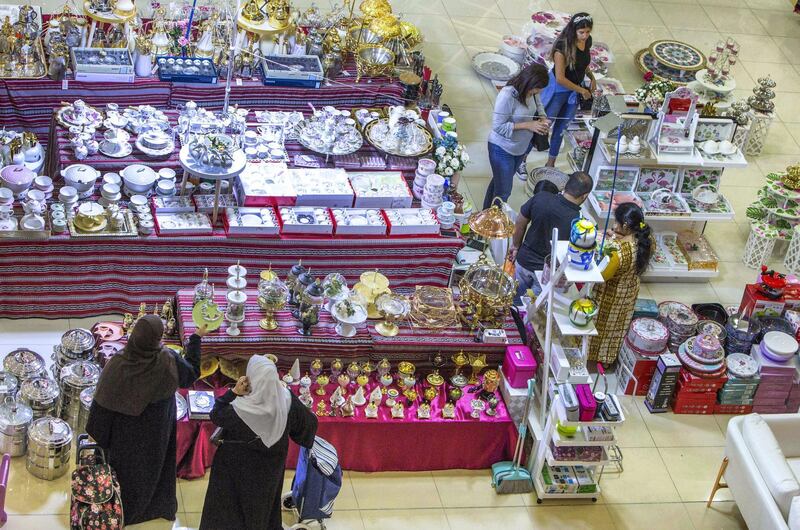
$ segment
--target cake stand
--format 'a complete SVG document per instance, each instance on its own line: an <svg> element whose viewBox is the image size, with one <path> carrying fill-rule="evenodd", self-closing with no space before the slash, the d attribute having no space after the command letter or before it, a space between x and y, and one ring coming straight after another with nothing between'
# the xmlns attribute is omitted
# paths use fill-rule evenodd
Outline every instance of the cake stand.
<svg viewBox="0 0 800 530"><path fill-rule="evenodd" d="M714 82L706 78L708 70L704 68L695 73L695 81L709 97L726 98L736 87L736 81L732 77L722 78L719 83Z"/></svg>
<svg viewBox="0 0 800 530"><path fill-rule="evenodd" d="M233 152L232 156L233 160L231 167L227 168L208 166L200 163L191 156L188 146L183 146L179 153L181 165L184 170L184 174L180 190L180 195L185 195L186 184L190 174L203 179L212 180L216 181L214 201L212 215L212 225L216 225L219 209L219 199L221 191L221 181L230 179L237 176L244 170L247 160L244 151L240 149Z"/></svg>
<svg viewBox="0 0 800 530"><path fill-rule="evenodd" d="M367 320L367 311L362 305L355 303L349 303L350 308L354 311L352 315L348 315L346 308L347 301L343 300L335 304L331 314L337 322L335 329L338 335L344 337L351 337L356 334L356 330L355 326L362 324Z"/></svg>

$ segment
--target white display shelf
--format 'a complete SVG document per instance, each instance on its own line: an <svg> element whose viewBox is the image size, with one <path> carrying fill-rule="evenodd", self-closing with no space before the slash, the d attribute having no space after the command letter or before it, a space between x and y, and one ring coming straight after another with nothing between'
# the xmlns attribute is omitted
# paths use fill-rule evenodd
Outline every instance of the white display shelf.
<svg viewBox="0 0 800 530"><path fill-rule="evenodd" d="M598 426L618 426L624 423L625 419L623 410L616 396L608 393L605 398L609 399L613 399L616 406L620 413L620 419L615 422L611 422L603 420L583 421L571 421L567 420L567 413L561 400L557 399L553 401L553 407L555 410L558 420L562 426L567 427Z"/></svg>
<svg viewBox="0 0 800 530"><path fill-rule="evenodd" d="M594 441L586 440L585 433L580 427L573 437L568 437L564 436L556 429L553 434L552 438L553 442L556 447L577 446L601 446L606 447L619 444L616 439L599 441Z"/></svg>
<svg viewBox="0 0 800 530"><path fill-rule="evenodd" d="M591 493L545 493L545 487L542 481L541 472L541 468L534 476L534 484L538 499L538 503L545 499L590 499L595 500L601 495L601 489L599 484L596 484L596 491Z"/></svg>
<svg viewBox="0 0 800 530"><path fill-rule="evenodd" d="M568 315L565 311L564 306L560 307L556 305L554 308L553 315L561 334L567 336L595 336L599 334L593 322L590 322L589 325L582 327L575 326L570 320Z"/></svg>
<svg viewBox="0 0 800 530"><path fill-rule="evenodd" d="M695 147L691 155L671 153L657 153L654 145L651 142L650 146L656 156L657 161L657 165L670 166L681 166L694 167L703 166L703 159L698 150Z"/></svg>
<svg viewBox="0 0 800 530"><path fill-rule="evenodd" d="M642 274L641 278L646 281L673 282L681 282L704 281L718 276L720 271L702 270L691 270L681 269L661 268L659 269L648 269Z"/></svg>
<svg viewBox="0 0 800 530"><path fill-rule="evenodd" d="M565 268L564 274L568 282L575 283L601 283L604 281L601 273L596 264L593 261L591 267L587 270L580 270L568 264ZM569 241L558 241L556 247L556 256L559 263L563 263L567 258Z"/></svg>
<svg viewBox="0 0 800 530"><path fill-rule="evenodd" d="M554 457L550 448L548 446L547 451L546 458L548 465L553 466L585 466L583 467L602 466L612 463L604 449L603 451L602 458L597 461L567 460L558 460Z"/></svg>
<svg viewBox="0 0 800 530"><path fill-rule="evenodd" d="M693 213L689 215L661 215L645 214L645 219L648 223L671 222L701 222L723 220L733 220L735 217L735 212L731 211L730 213ZM588 200L587 203L591 206L593 216L597 219L605 219L607 213L600 210L599 205L595 200ZM594 199L594 197L589 198Z"/></svg>
<svg viewBox="0 0 800 530"><path fill-rule="evenodd" d="M740 149L738 149L735 155L721 159L716 159L705 156L700 150L700 155L702 159L702 166L712 168L742 168L747 167L748 163Z"/></svg>
<svg viewBox="0 0 800 530"><path fill-rule="evenodd" d="M571 301L580 297L580 294L574 284L569 284L566 294L555 290L553 292L554 300L563 306L568 306ZM542 277L544 272L540 271L534 271L535 276L540 285L543 286Z"/></svg>

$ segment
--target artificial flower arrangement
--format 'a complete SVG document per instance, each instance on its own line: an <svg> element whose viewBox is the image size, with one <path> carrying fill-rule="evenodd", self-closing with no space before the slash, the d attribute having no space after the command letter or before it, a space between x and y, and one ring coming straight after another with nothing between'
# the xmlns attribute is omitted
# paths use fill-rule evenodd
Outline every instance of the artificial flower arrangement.
<svg viewBox="0 0 800 530"><path fill-rule="evenodd" d="M636 99L650 109L657 111L663 103L666 94L672 91L676 88L672 82L661 79L656 79L652 72L647 72L644 76L645 84L635 90L635 95Z"/></svg>
<svg viewBox="0 0 800 530"><path fill-rule="evenodd" d="M449 179L455 174L461 171L469 163L470 159L465 147L457 141L457 139L448 135L446 135L435 141L434 159L437 165L437 173L445 178Z"/></svg>

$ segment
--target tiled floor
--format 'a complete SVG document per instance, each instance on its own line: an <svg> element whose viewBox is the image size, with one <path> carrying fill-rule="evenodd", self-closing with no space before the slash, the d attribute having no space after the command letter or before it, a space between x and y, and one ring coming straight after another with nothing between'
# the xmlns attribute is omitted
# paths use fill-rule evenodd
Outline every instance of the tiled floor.
<svg viewBox="0 0 800 530"><path fill-rule="evenodd" d="M481 201L490 173L486 156L486 138L495 89L472 72L469 58L479 50L496 48L502 34L518 32L534 10L551 8L571 12L584 9L595 17L594 39L610 44L617 59L610 72L631 91L641 84L641 75L633 64L633 54L654 40L673 37L705 48L731 34L742 46L741 62L735 68L739 97L748 96L756 78L770 73L777 82L777 115L765 152L745 169L730 169L724 173L722 191L735 203L736 222L709 224L706 234L723 261L720 276L707 285L644 284L641 295L687 302L712 301L734 304L740 300L742 285L755 274L739 262L748 231L743 209L753 199L766 173L800 161L800 38L800 17L791 15L791 0L455 0L393 0L394 9L419 26L425 34L424 50L428 61L446 85L445 98L459 119L459 135L467 143L474 162L465 170L462 191ZM619 433L624 453L625 473L603 475L604 494L596 505L574 502L537 504L531 495L497 496L490 487L489 471L446 471L430 473L347 473L334 517L327 525L333 529L487 529L526 528L711 529L744 528L744 524L727 491L721 491L711 510L703 505L720 461L728 417L651 415L638 399L622 398L628 420ZM22 458L13 462L7 504L10 529L66 529L68 478L43 483L26 473ZM23 344L47 355L61 333L79 321L0 321L0 356ZM180 519L175 523L155 523L138 526L147 529L197 528L207 480L179 481ZM521 182L516 182L511 204L517 208L525 198ZM46 13L62 5L58 0L41 2ZM528 166L543 162L542 155L532 155ZM297 7L309 6L310 0L292 2ZM325 7L329 0L316 2Z"/></svg>

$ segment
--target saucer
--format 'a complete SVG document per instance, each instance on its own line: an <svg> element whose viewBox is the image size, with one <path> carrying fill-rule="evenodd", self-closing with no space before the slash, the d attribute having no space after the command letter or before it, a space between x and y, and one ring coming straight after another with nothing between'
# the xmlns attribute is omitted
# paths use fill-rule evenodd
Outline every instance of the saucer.
<svg viewBox="0 0 800 530"><path fill-rule="evenodd" d="M100 153L107 157L116 158L123 158L128 156L132 153L133 149L132 145L126 142L120 144L120 148L117 152L112 152L108 151L108 146L111 142L105 141L101 143L99 149Z"/></svg>
<svg viewBox="0 0 800 530"><path fill-rule="evenodd" d="M169 142L167 146L160 150L156 149L152 149L144 146L139 136L136 141L136 147L143 153L148 156L153 157L163 157L171 155L175 149L175 146L173 142Z"/></svg>

